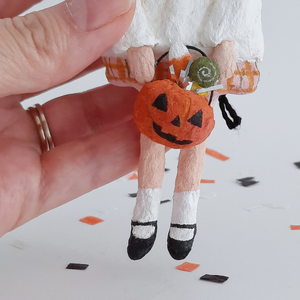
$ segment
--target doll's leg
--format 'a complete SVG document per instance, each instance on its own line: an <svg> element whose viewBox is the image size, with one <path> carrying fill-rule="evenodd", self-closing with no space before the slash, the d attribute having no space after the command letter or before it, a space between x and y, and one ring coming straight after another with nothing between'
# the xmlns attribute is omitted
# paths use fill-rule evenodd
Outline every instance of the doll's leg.
<svg viewBox="0 0 300 300"><path fill-rule="evenodd" d="M148 82L152 81L153 78L155 73L155 66L154 68L155 61L154 54L152 48L149 46L143 46L141 47L132 47L127 50L127 58L131 73L133 74L133 76L139 83L144 84Z"/></svg>
<svg viewBox="0 0 300 300"><path fill-rule="evenodd" d="M203 170L206 145L206 142L192 148L181 150L178 165L178 170L175 187L175 191L173 199L173 207L171 223L168 239L168 249L170 254L173 258L178 260L183 259L187 256L191 249L196 233L196 227L197 207L200 194L200 182Z"/></svg>
<svg viewBox="0 0 300 300"><path fill-rule="evenodd" d="M157 224L158 214L161 197L161 189L164 172L165 162L165 147L152 141L145 136L141 134L141 149L138 174L139 185L136 202L132 218L131 235L129 239L127 251L130 258L134 260L140 259L150 251L155 241L157 230Z"/></svg>

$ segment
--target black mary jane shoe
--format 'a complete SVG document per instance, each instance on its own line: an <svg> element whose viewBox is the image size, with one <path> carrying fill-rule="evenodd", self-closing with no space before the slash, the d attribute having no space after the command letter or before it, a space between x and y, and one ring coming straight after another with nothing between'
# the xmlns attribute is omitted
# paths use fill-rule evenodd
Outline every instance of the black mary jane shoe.
<svg viewBox="0 0 300 300"><path fill-rule="evenodd" d="M157 232L157 221L148 222L144 222L132 221L131 224L131 234L128 243L127 252L130 259L134 260L138 260L144 257L152 248L156 238ZM133 235L133 226L153 226L155 229L154 233L148 238L146 239L142 239L138 238Z"/></svg>
<svg viewBox="0 0 300 300"><path fill-rule="evenodd" d="M170 237L170 233L169 231L167 243L168 250L171 256L176 260L181 260L187 257L192 248L192 247L197 230L196 224L188 225L175 224L171 224L171 227L175 228L186 229L194 229L194 233L192 239L186 241L182 241L174 239Z"/></svg>

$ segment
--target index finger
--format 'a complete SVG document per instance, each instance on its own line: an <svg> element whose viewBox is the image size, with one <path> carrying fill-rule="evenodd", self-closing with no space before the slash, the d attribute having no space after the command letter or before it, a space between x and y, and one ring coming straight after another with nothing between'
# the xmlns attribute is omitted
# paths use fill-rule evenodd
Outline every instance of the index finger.
<svg viewBox="0 0 300 300"><path fill-rule="evenodd" d="M67 0L53 7L21 17L0 20L0 39L5 42L1 44L0 55L0 97L43 91L69 80L81 72L115 44L122 36L130 25L135 9L135 0L129 0Z"/></svg>
<svg viewBox="0 0 300 300"><path fill-rule="evenodd" d="M74 80L82 77L92 72L102 68L104 67L104 63L103 62L102 57L101 57L98 59L81 72L71 79L63 83L64 84L70 82ZM36 96L47 91L48 90L42 90L42 91L34 93L30 93L22 94L20 98L20 101L23 101L35 96ZM60 84L56 86L56 87L61 85ZM51 86L50 90L52 88Z"/></svg>

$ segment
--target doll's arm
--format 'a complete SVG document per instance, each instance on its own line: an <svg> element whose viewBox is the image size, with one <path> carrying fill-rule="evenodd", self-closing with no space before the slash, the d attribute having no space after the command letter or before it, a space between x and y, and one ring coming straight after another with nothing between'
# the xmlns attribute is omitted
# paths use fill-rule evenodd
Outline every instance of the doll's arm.
<svg viewBox="0 0 300 300"><path fill-rule="evenodd" d="M214 48L211 59L217 63L220 69L220 80L222 81L227 79L233 76L234 72L236 69L236 58L235 43L232 41L223 41L218 45Z"/></svg>
<svg viewBox="0 0 300 300"><path fill-rule="evenodd" d="M139 83L144 84L148 82L152 81L155 71L155 66L154 68L155 61L154 54L152 48L149 46L144 46L140 47L132 47L127 50L127 58L130 69L131 72L133 76Z"/></svg>

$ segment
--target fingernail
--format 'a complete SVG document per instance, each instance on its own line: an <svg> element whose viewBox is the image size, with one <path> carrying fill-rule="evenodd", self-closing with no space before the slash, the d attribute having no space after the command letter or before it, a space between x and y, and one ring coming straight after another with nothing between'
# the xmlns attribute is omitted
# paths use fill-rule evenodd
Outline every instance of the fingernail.
<svg viewBox="0 0 300 300"><path fill-rule="evenodd" d="M76 27L82 30L91 31L103 26L108 23L112 21L129 10L132 5L134 0L67 0L66 3L69 12L74 22Z"/></svg>

